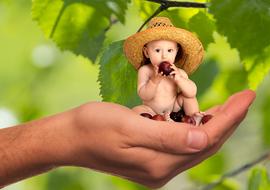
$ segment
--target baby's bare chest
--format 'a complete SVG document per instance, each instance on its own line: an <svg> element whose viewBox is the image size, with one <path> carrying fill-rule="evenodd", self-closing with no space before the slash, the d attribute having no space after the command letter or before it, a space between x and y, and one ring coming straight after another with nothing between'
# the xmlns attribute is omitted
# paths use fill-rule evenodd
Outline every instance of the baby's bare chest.
<svg viewBox="0 0 270 190"><path fill-rule="evenodd" d="M164 95L167 96L175 96L176 93L177 95L177 87L174 81L172 81L174 80L170 78L166 78L162 80L159 84L157 88L156 96Z"/></svg>

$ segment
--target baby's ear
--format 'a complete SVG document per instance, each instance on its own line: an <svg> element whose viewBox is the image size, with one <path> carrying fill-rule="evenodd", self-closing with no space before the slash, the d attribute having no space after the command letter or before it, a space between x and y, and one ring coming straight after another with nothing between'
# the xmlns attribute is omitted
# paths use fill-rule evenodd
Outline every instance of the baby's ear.
<svg viewBox="0 0 270 190"><path fill-rule="evenodd" d="M143 48L143 52L146 58L149 58L148 50L147 47L144 46Z"/></svg>

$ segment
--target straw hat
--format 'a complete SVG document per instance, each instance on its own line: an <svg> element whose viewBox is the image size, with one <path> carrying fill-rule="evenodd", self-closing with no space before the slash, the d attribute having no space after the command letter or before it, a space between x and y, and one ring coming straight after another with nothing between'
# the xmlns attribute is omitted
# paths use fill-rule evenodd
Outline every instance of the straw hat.
<svg viewBox="0 0 270 190"><path fill-rule="evenodd" d="M204 53L203 47L201 43L195 35L188 31L183 29L174 27L170 20L165 17L155 17L150 20L147 30L142 31L137 33L127 38L124 43L124 52L129 62L137 69L144 64L143 46L149 42L156 40L169 40L177 42L181 46L182 52L181 58L174 64L178 67L184 70L189 74L195 71L202 61Z"/></svg>

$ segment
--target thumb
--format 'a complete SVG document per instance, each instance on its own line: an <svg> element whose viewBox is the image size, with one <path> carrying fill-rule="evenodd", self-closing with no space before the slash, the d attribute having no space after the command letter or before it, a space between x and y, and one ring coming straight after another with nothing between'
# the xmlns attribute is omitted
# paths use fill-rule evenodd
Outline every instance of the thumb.
<svg viewBox="0 0 270 190"><path fill-rule="evenodd" d="M199 128L183 123L170 122L162 121L155 121L143 118L144 122L139 122L132 128L137 131L133 133L133 139L132 146L137 146L152 149L163 152L174 154L192 153L200 151L207 147L208 138L207 133L203 130Z"/></svg>
<svg viewBox="0 0 270 190"><path fill-rule="evenodd" d="M210 144L215 144L220 142L218 141L225 141L234 131L238 126L240 123L244 118L249 108L249 107L254 100L256 95L254 91L248 90L244 90L233 95L226 101L224 105L220 106L217 112L211 120L205 124L203 128L204 128L207 133L209 137Z"/></svg>

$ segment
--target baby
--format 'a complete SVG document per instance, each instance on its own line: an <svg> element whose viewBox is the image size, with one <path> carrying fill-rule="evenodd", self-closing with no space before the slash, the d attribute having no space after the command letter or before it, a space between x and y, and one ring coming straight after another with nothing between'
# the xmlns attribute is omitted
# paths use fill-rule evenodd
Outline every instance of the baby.
<svg viewBox="0 0 270 190"><path fill-rule="evenodd" d="M198 103L196 97L197 88L194 82L189 79L188 75L196 69L201 62L203 55L203 49L201 43L194 35L187 31L173 26L168 18L162 17L155 17L150 22L148 29L135 34L127 39L124 44L124 50L129 62L133 64L138 70L138 86L137 91L139 96L142 100L143 104L133 108L134 111L144 116L150 115L153 116L158 114L163 115L166 120L171 121L170 116L171 112L178 112L182 109L186 115L187 115L195 119L197 126L203 116L199 109ZM163 63L169 64L172 71L168 74L163 73L160 64L165 64Z"/></svg>

